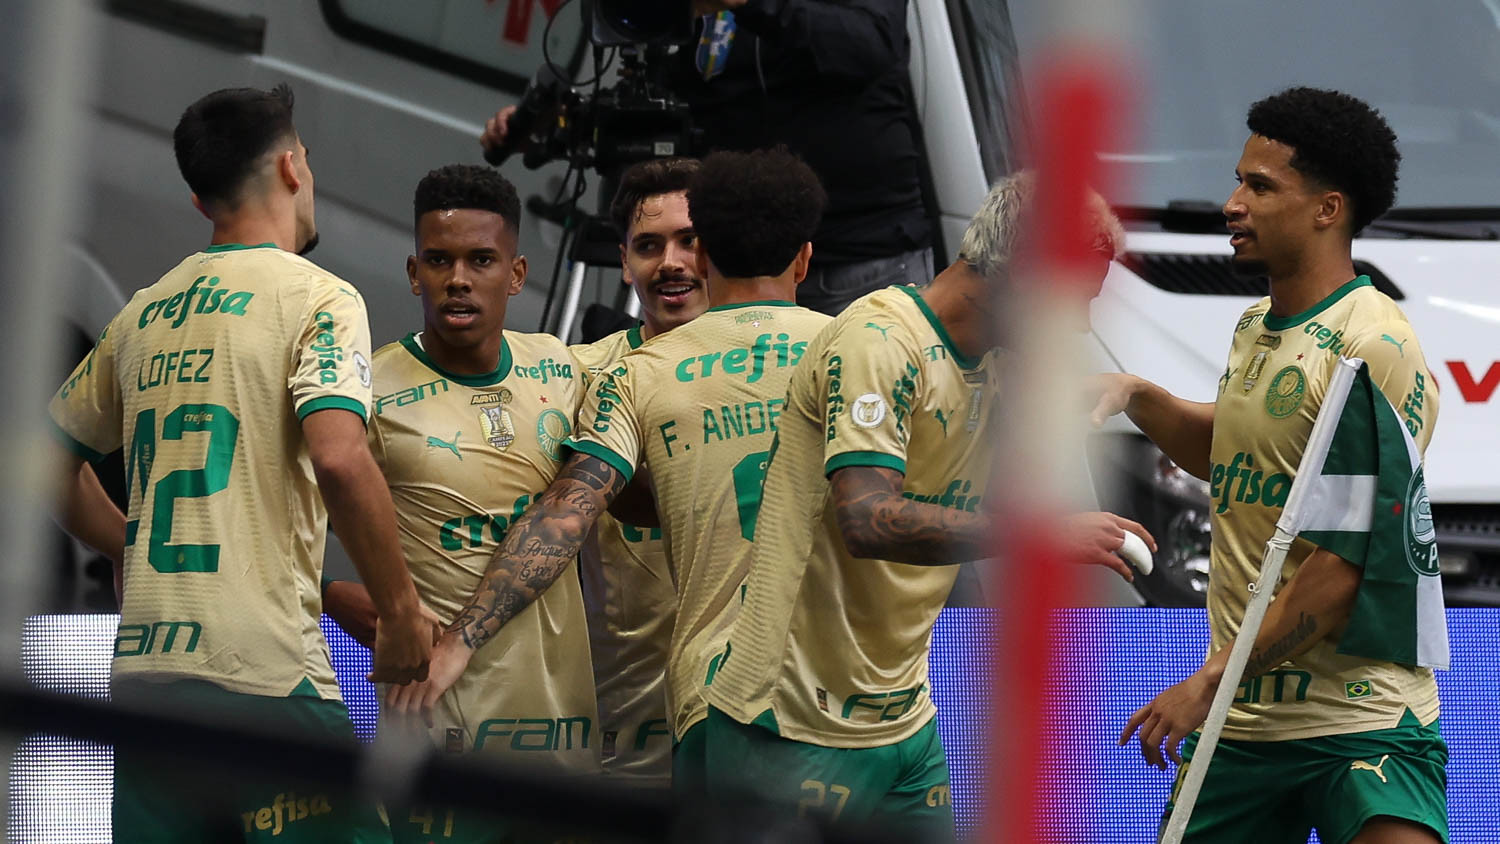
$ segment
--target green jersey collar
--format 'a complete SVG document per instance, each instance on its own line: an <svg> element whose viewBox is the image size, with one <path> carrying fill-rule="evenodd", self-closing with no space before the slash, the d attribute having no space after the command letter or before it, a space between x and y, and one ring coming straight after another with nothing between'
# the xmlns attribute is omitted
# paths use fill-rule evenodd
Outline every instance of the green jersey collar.
<svg viewBox="0 0 1500 844"><path fill-rule="evenodd" d="M204 249L203 252L208 253L218 253L243 250L266 248L277 249L278 247L273 242L265 242L263 243L250 245L234 243L211 245Z"/></svg>
<svg viewBox="0 0 1500 844"><path fill-rule="evenodd" d="M627 330L626 337L629 348L634 349L639 348L644 341L641 332L642 325L638 324Z"/></svg>
<svg viewBox="0 0 1500 844"><path fill-rule="evenodd" d="M418 341L414 332L401 339L400 343L411 354L426 366L451 381L468 387L483 387L495 385L504 380L512 366L512 355L507 339L502 335L502 342L498 367L490 373L475 375L464 375L449 372L435 363Z"/></svg>
<svg viewBox="0 0 1500 844"><path fill-rule="evenodd" d="M971 358L962 354L937 316L921 296L917 287L901 285L895 287L910 296L924 316L928 321L954 361L961 369L968 370L978 369L984 358Z"/></svg>
<svg viewBox="0 0 1500 844"><path fill-rule="evenodd" d="M795 302L780 300L762 300L748 302L727 304L711 307L706 312L715 312L757 306L760 307L797 307Z"/></svg>
<svg viewBox="0 0 1500 844"><path fill-rule="evenodd" d="M1286 317L1278 317L1267 312L1263 321L1266 328L1273 331L1280 331L1300 325L1330 307L1352 291L1362 287L1373 286L1370 277L1366 275L1361 275L1339 287L1322 300L1311 307L1297 314Z"/></svg>

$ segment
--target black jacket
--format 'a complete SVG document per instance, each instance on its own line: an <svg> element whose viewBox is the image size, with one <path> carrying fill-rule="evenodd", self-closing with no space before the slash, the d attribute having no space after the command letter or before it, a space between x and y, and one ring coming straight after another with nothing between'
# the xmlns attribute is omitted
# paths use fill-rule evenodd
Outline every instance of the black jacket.
<svg viewBox="0 0 1500 844"><path fill-rule="evenodd" d="M698 66L698 41L681 49L672 66L671 86L689 105L708 149L746 150L783 144L802 157L820 177L831 200L814 241L814 263L826 265L894 255L930 245L930 227L921 196L920 156L908 74L909 43L906 28L907 0L750 0L735 12L736 30L722 73L706 81Z"/></svg>

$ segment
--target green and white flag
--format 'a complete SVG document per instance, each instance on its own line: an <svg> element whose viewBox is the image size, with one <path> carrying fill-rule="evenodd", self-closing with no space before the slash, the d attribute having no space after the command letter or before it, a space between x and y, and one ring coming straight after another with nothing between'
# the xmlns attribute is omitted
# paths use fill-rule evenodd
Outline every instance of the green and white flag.
<svg viewBox="0 0 1500 844"><path fill-rule="evenodd" d="M1419 449L1391 404L1371 379L1360 359L1340 359L1340 367L1353 367L1353 378L1333 378L1319 414L1337 413L1337 424L1325 454L1306 454L1277 528L1304 538L1364 569L1351 617L1338 649L1340 653L1384 661L1446 669L1449 664L1449 644L1434 528ZM1299 496L1295 487L1312 484Z"/></svg>

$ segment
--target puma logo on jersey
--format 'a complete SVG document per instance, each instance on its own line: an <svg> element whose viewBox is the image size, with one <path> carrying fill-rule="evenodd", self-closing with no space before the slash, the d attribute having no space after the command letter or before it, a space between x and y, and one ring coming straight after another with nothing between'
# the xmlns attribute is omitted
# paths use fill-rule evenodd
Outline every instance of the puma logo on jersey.
<svg viewBox="0 0 1500 844"><path fill-rule="evenodd" d="M888 340L888 335L887 333L892 326L880 326L872 322L866 322L864 327L874 329L880 332L883 338Z"/></svg>
<svg viewBox="0 0 1500 844"><path fill-rule="evenodd" d="M1382 334L1380 340L1388 342L1397 347L1401 357L1404 358L1404 346L1405 340L1398 342L1390 334Z"/></svg>
<svg viewBox="0 0 1500 844"><path fill-rule="evenodd" d="M443 448L452 452L458 459L462 460L462 456L457 446L461 431L456 431L451 442L432 436L428 436L426 442L427 447L432 448Z"/></svg>
<svg viewBox="0 0 1500 844"><path fill-rule="evenodd" d="M943 428L945 436L948 434L948 424L951 418L951 416L946 415L943 410L940 409L934 412L935 417L941 424Z"/></svg>
<svg viewBox="0 0 1500 844"><path fill-rule="evenodd" d="M1381 769L1383 765L1388 759L1389 754L1383 756L1378 764L1372 765L1362 760L1356 760L1350 765L1350 770L1366 770L1374 772L1380 779L1382 783L1387 783L1388 781L1386 776Z"/></svg>

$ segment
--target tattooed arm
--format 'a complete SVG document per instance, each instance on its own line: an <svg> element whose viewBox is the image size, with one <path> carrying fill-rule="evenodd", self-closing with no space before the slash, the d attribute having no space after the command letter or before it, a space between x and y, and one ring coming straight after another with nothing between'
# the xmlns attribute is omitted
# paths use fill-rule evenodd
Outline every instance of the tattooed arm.
<svg viewBox="0 0 1500 844"><path fill-rule="evenodd" d="M1352 609L1363 572L1358 567L1324 549L1314 549L1270 603L1240 682L1259 676L1309 650L1314 644L1344 627ZM1149 765L1167 768L1160 747L1165 738L1167 756L1179 764L1178 744L1204 721L1232 650L1228 645L1213 654L1197 672L1169 688L1133 714L1119 738L1122 746L1139 727L1142 753Z"/></svg>
<svg viewBox="0 0 1500 844"><path fill-rule="evenodd" d="M892 469L870 466L849 466L835 470L830 478L837 522L847 550L855 557L925 565L945 565L983 558L988 537L989 519L983 515L916 501L902 496L903 474Z"/></svg>
<svg viewBox="0 0 1500 844"><path fill-rule="evenodd" d="M431 709L439 697L459 679L474 651L495 636L505 624L546 591L576 557L583 542L596 521L625 485L625 477L603 460L575 451L543 494L511 528L493 556L470 602L457 616L434 649L431 672L428 682L392 687L387 696L388 707L400 714L420 712L431 725Z"/></svg>

